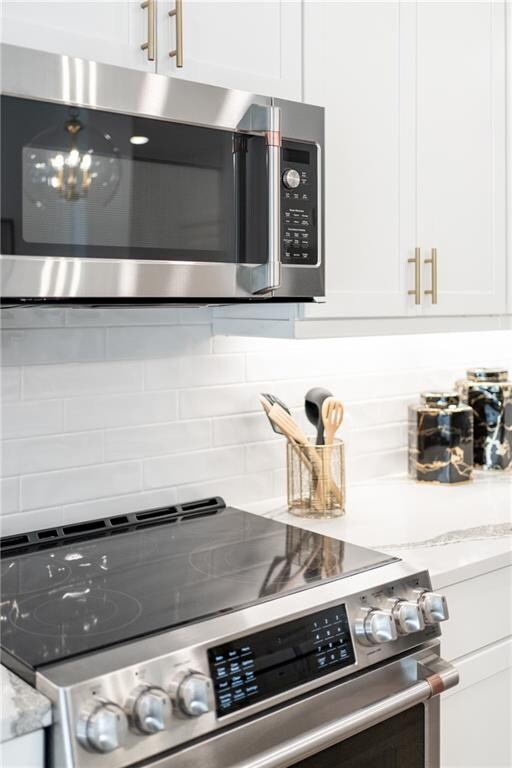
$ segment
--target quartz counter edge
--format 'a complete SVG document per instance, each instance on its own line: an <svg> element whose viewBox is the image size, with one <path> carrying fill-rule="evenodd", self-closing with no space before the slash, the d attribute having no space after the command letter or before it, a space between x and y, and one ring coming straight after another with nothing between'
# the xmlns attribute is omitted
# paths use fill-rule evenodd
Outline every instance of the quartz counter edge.
<svg viewBox="0 0 512 768"><path fill-rule="evenodd" d="M40 729L50 725L52 720L51 703L49 699L22 680L2 665L0 665L0 677L2 701L0 711L0 743Z"/></svg>

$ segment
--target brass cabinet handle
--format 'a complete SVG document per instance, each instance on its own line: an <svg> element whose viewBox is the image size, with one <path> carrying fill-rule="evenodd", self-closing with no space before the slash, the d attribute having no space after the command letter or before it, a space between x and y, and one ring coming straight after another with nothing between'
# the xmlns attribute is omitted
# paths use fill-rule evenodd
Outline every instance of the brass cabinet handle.
<svg viewBox="0 0 512 768"><path fill-rule="evenodd" d="M175 0L175 9L169 12L169 17L176 17L176 48L169 52L169 57L176 57L176 67L181 68L183 67L183 4L182 0Z"/></svg>
<svg viewBox="0 0 512 768"><path fill-rule="evenodd" d="M431 264L431 289L424 291L425 295L430 295L432 298L432 304L435 305L438 303L438 269L437 248L431 248L431 257L425 260L425 264Z"/></svg>
<svg viewBox="0 0 512 768"><path fill-rule="evenodd" d="M156 19L155 8L156 0L144 0L146 1L140 4L142 9L147 9L148 15L148 37L147 42L141 44L141 50L147 50L147 55L148 61L155 61L155 37L156 39L155 28Z"/></svg>
<svg viewBox="0 0 512 768"><path fill-rule="evenodd" d="M408 259L408 263L413 263L415 266L415 278L414 289L408 290L408 295L414 295L415 299L415 304L420 306L421 300L421 251L419 247L415 248L415 253L414 257Z"/></svg>

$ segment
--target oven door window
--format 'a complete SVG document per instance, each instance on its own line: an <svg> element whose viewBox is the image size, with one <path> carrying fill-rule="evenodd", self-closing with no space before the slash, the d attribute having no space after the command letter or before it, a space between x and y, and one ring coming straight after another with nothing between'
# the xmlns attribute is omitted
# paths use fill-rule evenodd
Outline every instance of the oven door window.
<svg viewBox="0 0 512 768"><path fill-rule="evenodd" d="M306 759L294 764L294 768L425 768L425 710L423 704L410 709Z"/></svg>
<svg viewBox="0 0 512 768"><path fill-rule="evenodd" d="M253 196L265 191L264 141L259 137L241 137L227 131L171 123L166 121L2 96L2 254L85 258L228 263L265 261L266 208L264 199L255 206Z"/></svg>

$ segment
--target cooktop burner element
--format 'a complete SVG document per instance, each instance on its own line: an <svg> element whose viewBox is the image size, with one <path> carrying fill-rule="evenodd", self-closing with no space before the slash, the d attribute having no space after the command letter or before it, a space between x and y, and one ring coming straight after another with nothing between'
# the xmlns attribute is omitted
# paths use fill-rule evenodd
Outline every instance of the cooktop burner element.
<svg viewBox="0 0 512 768"><path fill-rule="evenodd" d="M62 638L63 642L72 638L103 634L113 630L120 631L136 620L142 612L142 605L138 600L122 592L77 585L69 590L60 589L47 594L47 599L38 594L16 602L9 616L11 622L18 630L42 637L48 636Z"/></svg>
<svg viewBox="0 0 512 768"><path fill-rule="evenodd" d="M85 540L62 538L43 551L38 544L4 555L2 587L2 648L33 669L42 665L251 605L258 602L381 565L392 560L389 556L231 508L220 507L207 516L169 516L164 522L114 529Z"/></svg>

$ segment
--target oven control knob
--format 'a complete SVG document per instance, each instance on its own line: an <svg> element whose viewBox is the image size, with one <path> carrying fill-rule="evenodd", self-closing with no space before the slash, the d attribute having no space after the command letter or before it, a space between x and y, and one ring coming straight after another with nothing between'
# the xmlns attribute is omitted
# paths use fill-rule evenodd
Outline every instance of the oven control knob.
<svg viewBox="0 0 512 768"><path fill-rule="evenodd" d="M156 733L164 730L168 728L170 724L171 714L171 702L167 693L160 688L152 686L140 686L132 692L126 707L129 714L131 723L135 729L143 733L150 734Z"/></svg>
<svg viewBox="0 0 512 768"><path fill-rule="evenodd" d="M81 715L77 730L77 736L81 744L91 750L103 753L109 753L123 745L127 734L128 725L126 716L122 708L112 702L104 701L92 705L90 709Z"/></svg>
<svg viewBox="0 0 512 768"><path fill-rule="evenodd" d="M201 673L188 670L179 676L171 687L171 693L180 712L189 717L198 717L212 710L214 705L212 680Z"/></svg>
<svg viewBox="0 0 512 768"><path fill-rule="evenodd" d="M294 169L286 169L282 175L282 180L285 187L289 189L293 189L297 188L300 184L300 175L298 171Z"/></svg>
<svg viewBox="0 0 512 768"><path fill-rule="evenodd" d="M396 625L391 611L379 609L370 609L364 617L356 623L356 634L362 644L379 644L389 642L397 639L398 635Z"/></svg>
<svg viewBox="0 0 512 768"><path fill-rule="evenodd" d="M436 593L425 591L419 597L418 602L424 617L425 624L432 624L444 621L449 618L449 614L446 599L443 595Z"/></svg>
<svg viewBox="0 0 512 768"><path fill-rule="evenodd" d="M394 604L392 611L398 630L399 634L404 635L414 633L423 630L425 625L421 609L417 602L405 600L396 600Z"/></svg>

